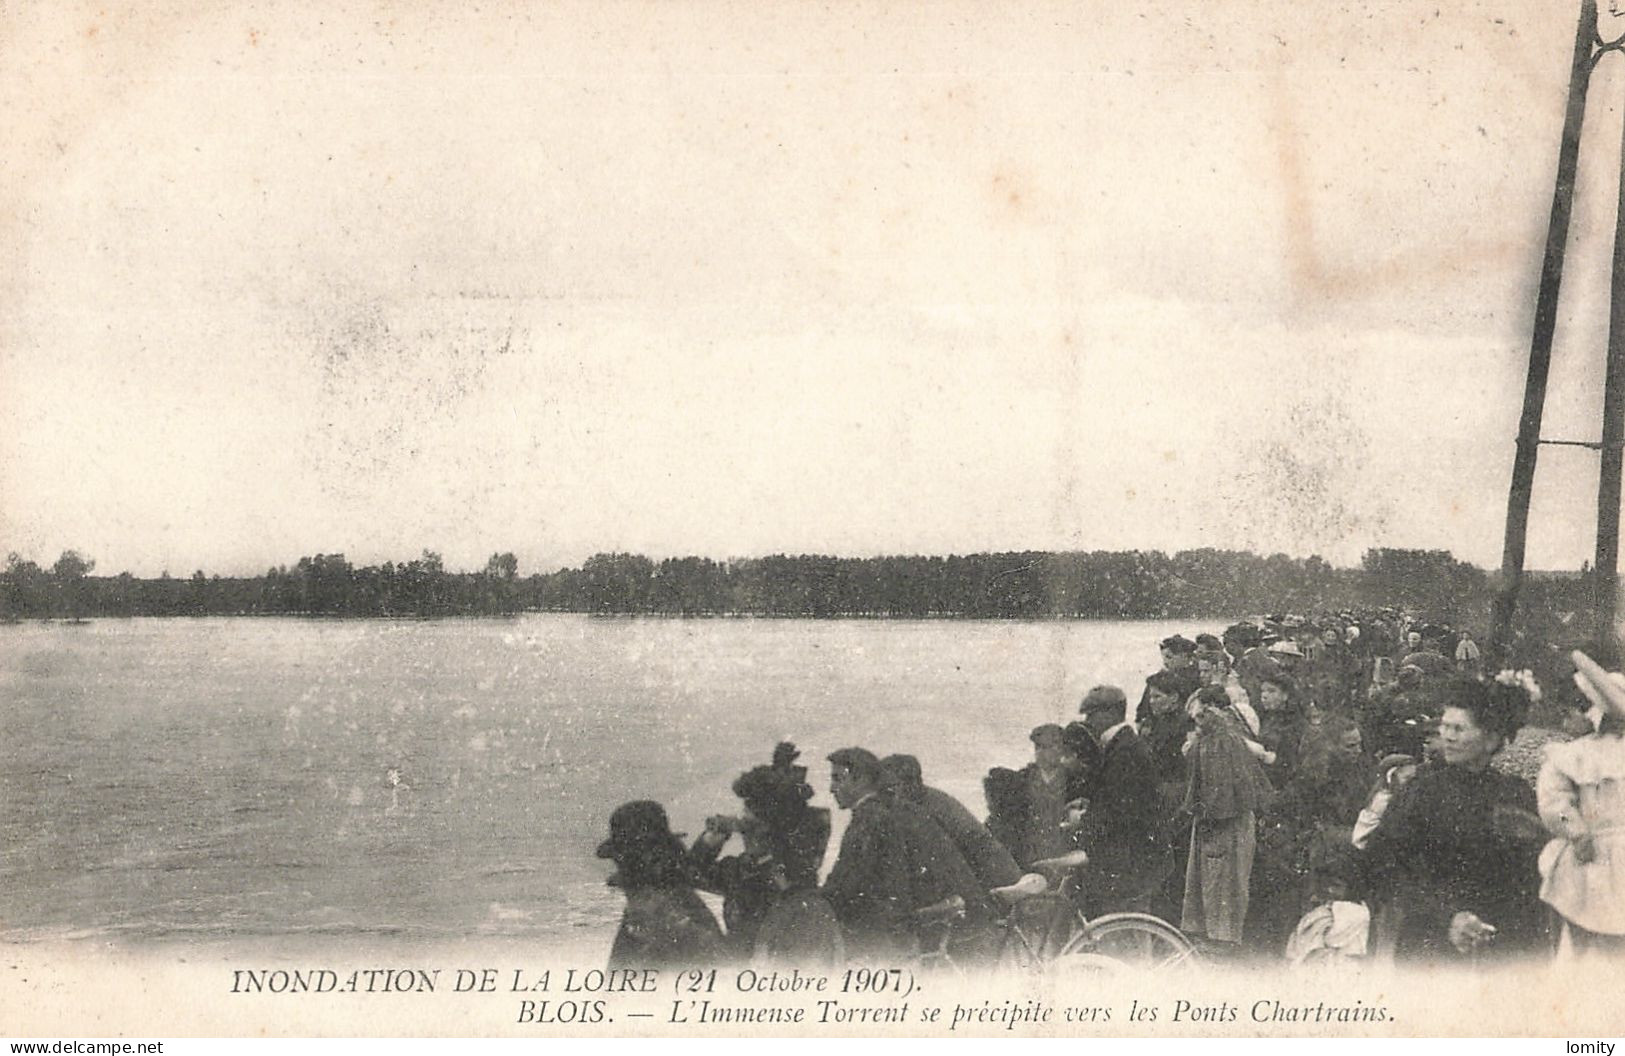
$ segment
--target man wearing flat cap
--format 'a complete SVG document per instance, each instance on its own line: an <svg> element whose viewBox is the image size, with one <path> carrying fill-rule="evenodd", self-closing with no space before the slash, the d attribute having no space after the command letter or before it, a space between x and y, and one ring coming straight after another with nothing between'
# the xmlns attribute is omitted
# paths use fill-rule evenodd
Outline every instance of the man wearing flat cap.
<svg viewBox="0 0 1625 1056"><path fill-rule="evenodd" d="M1034 746L1034 761L1022 771L1026 786L1028 810L1025 840L1029 860L1018 863L1028 869L1032 862L1065 854L1076 849L1069 826L1069 803L1077 793L1073 780L1076 760L1066 747L1065 731L1057 724L1045 724L1032 729L1030 738Z"/></svg>
<svg viewBox="0 0 1625 1056"><path fill-rule="evenodd" d="M911 940L906 920L910 908L910 881L905 860L896 851L900 843L891 809L880 795L880 760L863 748L845 748L830 754L830 792L840 808L850 811L850 819L834 863L822 890L842 927L849 953L867 952L884 953L905 951Z"/></svg>
<svg viewBox="0 0 1625 1056"><path fill-rule="evenodd" d="M1196 670L1195 657L1197 647L1195 643L1178 634L1162 639L1159 646L1162 659L1162 672L1168 672L1166 677L1176 680L1181 701L1186 699L1199 688L1201 683ZM1136 713L1136 721L1144 722L1151 714L1150 691L1149 685L1143 692Z"/></svg>
<svg viewBox="0 0 1625 1056"><path fill-rule="evenodd" d="M1239 623L1226 630L1223 640L1226 651L1234 658L1232 669L1254 708L1258 707L1262 681L1282 672L1282 666L1271 654L1260 629L1248 623Z"/></svg>
<svg viewBox="0 0 1625 1056"><path fill-rule="evenodd" d="M897 754L881 760L885 790L903 810L916 812L932 822L945 833L976 876L980 889L985 890L1014 884L1020 879L1021 871L1011 854L968 809L949 793L925 785L919 762L914 756Z"/></svg>
<svg viewBox="0 0 1625 1056"><path fill-rule="evenodd" d="M1089 916L1122 911L1149 911L1152 895L1162 880L1161 867L1169 860L1159 840L1161 825L1157 768L1149 748L1126 719L1127 701L1122 689L1104 684L1088 691L1079 707L1084 721L1102 745L1101 765L1089 782L1089 807L1080 837L1092 863L1085 895Z"/></svg>
<svg viewBox="0 0 1625 1056"><path fill-rule="evenodd" d="M990 914L987 892L946 834L934 823L911 807L903 808L881 793L882 772L879 760L864 748L847 748L831 753L831 791L838 805L852 814L823 891L844 931L849 955L908 955L915 950L916 934L913 912L957 895L965 901L967 920L965 939L975 937Z"/></svg>

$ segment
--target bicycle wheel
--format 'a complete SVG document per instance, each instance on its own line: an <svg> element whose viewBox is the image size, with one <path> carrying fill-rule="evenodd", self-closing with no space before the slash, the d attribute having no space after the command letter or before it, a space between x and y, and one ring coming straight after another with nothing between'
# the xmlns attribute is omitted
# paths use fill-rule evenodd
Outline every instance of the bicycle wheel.
<svg viewBox="0 0 1625 1056"><path fill-rule="evenodd" d="M1004 938L999 948L996 966L1001 973L1040 971L1070 945L1081 932L1082 921L1075 907L1066 899L1047 897L1014 906L1005 922Z"/></svg>
<svg viewBox="0 0 1625 1056"><path fill-rule="evenodd" d="M1140 913L1114 913L1092 920L1069 942L1056 959L1057 967L1094 972L1106 970L1113 965L1129 971L1162 971L1189 963L1196 958L1195 947L1181 931L1157 917Z"/></svg>

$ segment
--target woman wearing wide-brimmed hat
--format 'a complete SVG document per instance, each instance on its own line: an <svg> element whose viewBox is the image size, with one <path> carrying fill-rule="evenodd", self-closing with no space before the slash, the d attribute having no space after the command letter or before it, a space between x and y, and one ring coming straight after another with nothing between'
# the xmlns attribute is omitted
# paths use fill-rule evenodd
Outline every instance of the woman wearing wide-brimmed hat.
<svg viewBox="0 0 1625 1056"><path fill-rule="evenodd" d="M714 917L694 891L694 876L686 861L685 848L671 829L664 808L658 803L642 799L621 805L610 816L610 835L597 849L597 857L614 860L616 871L609 882L625 893L626 907L608 959L611 967L653 967L713 963L720 958L723 937Z"/></svg>
<svg viewBox="0 0 1625 1056"><path fill-rule="evenodd" d="M1540 816L1554 837L1540 856L1541 898L1559 914L1563 922L1559 951L1562 956L1603 955L1616 958L1625 952L1625 678L1605 671L1581 653L1575 653L1576 683L1591 703L1594 731L1568 742L1549 744L1536 786Z"/></svg>
<svg viewBox="0 0 1625 1056"><path fill-rule="evenodd" d="M712 817L688 854L701 888L723 895L728 947L737 958L769 963L832 967L843 959L839 928L829 906L818 893L818 876L832 830L829 810L811 806L805 766L796 765L797 749L787 741L776 746L771 764L755 767L737 777L732 788L745 807L740 817ZM722 858L719 854L733 833L739 833L745 846L741 853Z"/></svg>

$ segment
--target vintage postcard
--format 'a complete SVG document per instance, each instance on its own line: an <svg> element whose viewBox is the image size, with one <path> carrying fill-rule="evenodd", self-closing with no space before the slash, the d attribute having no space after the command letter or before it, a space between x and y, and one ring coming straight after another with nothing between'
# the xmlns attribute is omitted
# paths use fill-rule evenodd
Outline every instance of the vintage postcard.
<svg viewBox="0 0 1625 1056"><path fill-rule="evenodd" d="M1616 572L1625 359L1619 206L1625 15L1604 0L873 3L290 3L1 3L4 258L0 285L0 1033L31 1037L1110 1037L1617 1036L1625 914Z"/></svg>

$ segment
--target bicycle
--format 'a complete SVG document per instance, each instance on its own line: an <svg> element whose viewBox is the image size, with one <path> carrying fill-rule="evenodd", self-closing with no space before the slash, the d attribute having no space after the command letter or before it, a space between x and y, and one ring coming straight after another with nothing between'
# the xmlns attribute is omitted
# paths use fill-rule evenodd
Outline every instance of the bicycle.
<svg viewBox="0 0 1625 1056"><path fill-rule="evenodd" d="M1081 874L1088 861L1086 852L1078 851L1033 863L1033 871L1016 884L990 891L994 904L1003 910L993 924L1001 934L993 962L999 972L1038 972L1049 974L1159 972L1197 961L1199 956L1194 943L1175 926L1149 913L1116 911L1090 920L1079 905ZM914 912L917 925L942 928L934 947L921 950L920 965L961 971L949 948L955 937L955 927L966 919L965 900L956 896Z"/></svg>

